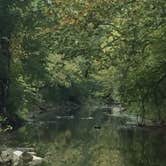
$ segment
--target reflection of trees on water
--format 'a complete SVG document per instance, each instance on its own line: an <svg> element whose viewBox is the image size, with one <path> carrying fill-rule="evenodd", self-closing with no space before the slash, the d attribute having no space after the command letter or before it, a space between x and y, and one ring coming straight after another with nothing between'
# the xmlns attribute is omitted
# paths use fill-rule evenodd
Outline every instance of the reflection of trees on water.
<svg viewBox="0 0 166 166"><path fill-rule="evenodd" d="M160 134L155 131L151 130L136 129L132 129L128 128L129 129L119 131L120 135L122 135L118 138L120 138L121 148L121 153L124 159L125 165L143 166L164 166L166 162L165 157L164 157L166 153L166 146L165 144L166 140L165 134L161 132Z"/></svg>
<svg viewBox="0 0 166 166"><path fill-rule="evenodd" d="M58 166L109 166L158 166L158 162L161 166L165 166L166 162L165 156L166 154L166 136L161 132L157 132L153 130L145 130L137 128L133 128L124 126L123 119L119 119L111 117L107 118L98 114L94 119L81 120L78 118L68 120L62 119L56 121L47 121L47 123L41 122L29 125L20 129L18 133L12 138L18 142L13 142L14 146L22 145L35 146L42 155L49 161L48 165L51 166L55 164Z"/></svg>

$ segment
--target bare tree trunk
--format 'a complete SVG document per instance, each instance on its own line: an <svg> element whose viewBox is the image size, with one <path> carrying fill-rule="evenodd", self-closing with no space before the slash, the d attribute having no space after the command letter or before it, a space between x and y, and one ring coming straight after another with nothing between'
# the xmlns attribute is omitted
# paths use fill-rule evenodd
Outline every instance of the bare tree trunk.
<svg viewBox="0 0 166 166"><path fill-rule="evenodd" d="M1 116L7 117L7 103L9 95L9 80L10 76L8 75L10 75L9 70L10 72L10 60L11 58L9 48L9 39L6 37L2 37L1 39L0 48L1 46L0 51L1 53L0 57L1 55L1 60L2 62L0 68L1 72L0 79L0 112Z"/></svg>

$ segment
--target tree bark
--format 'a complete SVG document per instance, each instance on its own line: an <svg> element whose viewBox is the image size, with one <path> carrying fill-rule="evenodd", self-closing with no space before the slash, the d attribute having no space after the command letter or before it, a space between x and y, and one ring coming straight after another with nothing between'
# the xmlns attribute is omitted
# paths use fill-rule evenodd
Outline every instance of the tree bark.
<svg viewBox="0 0 166 166"><path fill-rule="evenodd" d="M0 66L1 73L0 74L0 115L3 117L7 118L8 113L7 112L7 105L9 94L9 80L10 76L8 75L10 75L9 70L10 72L10 60L11 58L9 48L9 39L7 37L3 37L1 38L0 49L0 53L1 53L0 57L1 61Z"/></svg>

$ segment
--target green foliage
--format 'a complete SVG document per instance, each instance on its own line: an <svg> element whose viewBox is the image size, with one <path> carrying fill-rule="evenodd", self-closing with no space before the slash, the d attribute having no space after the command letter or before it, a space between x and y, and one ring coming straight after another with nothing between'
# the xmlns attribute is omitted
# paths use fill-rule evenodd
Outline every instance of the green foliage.
<svg viewBox="0 0 166 166"><path fill-rule="evenodd" d="M115 68L115 73L112 78L118 80L115 82L118 86L117 91L118 92L117 97L120 97L121 102L130 106L136 102L141 111L143 116L144 116L145 111L151 109L151 111L158 112L159 121L161 117L161 111L164 112L165 102L165 95L163 91L162 93L165 83L165 71L166 63L165 65L166 58L164 54L165 46L162 44L165 43L165 32L166 28L164 23L165 17L163 17L163 1L158 2L152 1L145 1L143 2L137 1L129 4L127 3L120 9L127 12L121 14L119 18L121 21L119 25L119 32L118 39L114 42L106 42L108 47L111 43L112 48L108 51L111 55L112 66ZM154 105L153 107L149 107L149 105Z"/></svg>
<svg viewBox="0 0 166 166"><path fill-rule="evenodd" d="M0 18L1 22L0 31L0 37L7 36L10 41L10 48L11 56L9 73L5 73L5 58L2 58L0 65L0 77L9 74L10 80L10 93L8 101L8 105L9 110L21 112L21 110L32 110L41 105L54 105L68 101L80 103L91 97L95 98L106 99L110 102L114 99L119 101L129 108L137 108L143 117L145 112L157 112L159 120L164 112L166 95L164 91L166 78L165 35L166 31L165 22L165 4L164 0L155 1L155 0L134 1L128 0L119 2L118 0L76 1L51 0L47 1L40 0L26 1L8 1L0 0Z"/></svg>

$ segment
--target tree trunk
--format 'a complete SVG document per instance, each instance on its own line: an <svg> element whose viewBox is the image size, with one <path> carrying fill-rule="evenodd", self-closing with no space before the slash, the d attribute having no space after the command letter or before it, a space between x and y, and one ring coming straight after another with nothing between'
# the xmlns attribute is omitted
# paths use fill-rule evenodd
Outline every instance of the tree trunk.
<svg viewBox="0 0 166 166"><path fill-rule="evenodd" d="M9 77L10 73L10 60L11 58L9 48L9 39L7 37L3 37L1 38L0 49L0 61L1 59L0 67L0 71L1 69L0 74L0 115L8 120L9 116L7 115L9 115L7 111L7 106L9 94L9 81L10 75Z"/></svg>

